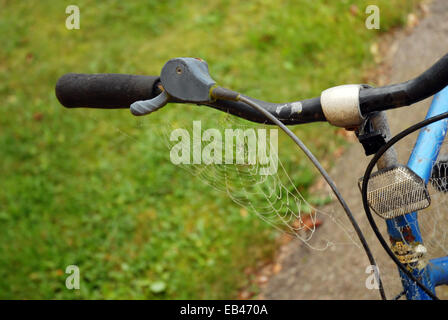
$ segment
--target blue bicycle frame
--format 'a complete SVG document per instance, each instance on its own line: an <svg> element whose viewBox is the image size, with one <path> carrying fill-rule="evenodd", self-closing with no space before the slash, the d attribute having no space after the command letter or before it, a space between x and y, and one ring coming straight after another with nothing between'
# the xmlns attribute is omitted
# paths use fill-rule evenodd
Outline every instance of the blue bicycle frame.
<svg viewBox="0 0 448 320"><path fill-rule="evenodd" d="M438 156L440 148L448 129L448 119L443 119L422 128L420 132L412 153L408 161L408 167L416 173L427 183L430 179L432 168ZM418 212L413 212L402 216L386 220L388 232L393 245L399 241L413 247L419 244L423 244L423 241L418 222ZM422 260L413 264L412 269L413 275L420 279L422 283L435 293L435 287L444 284L448 284L448 256L430 260L427 264ZM400 276L407 299L418 300L426 300L431 299L424 291L411 280L399 269ZM433 100L426 116L428 118L438 115L442 113L448 112L448 87L447 87L434 96Z"/></svg>

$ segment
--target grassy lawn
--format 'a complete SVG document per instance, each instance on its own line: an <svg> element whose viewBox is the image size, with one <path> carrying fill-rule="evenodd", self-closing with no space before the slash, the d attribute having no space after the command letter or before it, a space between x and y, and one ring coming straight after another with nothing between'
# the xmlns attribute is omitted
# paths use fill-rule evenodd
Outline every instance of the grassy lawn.
<svg viewBox="0 0 448 320"><path fill-rule="evenodd" d="M139 2L76 0L81 12L81 30L65 29L65 8L74 1L18 1L0 0L0 277L0 298L45 299L99 298L162 299L207 299L233 298L249 280L242 270L272 256L277 232L254 215L241 213L240 207L227 197L171 163L166 146L150 129L169 123L197 120L212 123L225 115L217 111L195 106L174 105L138 121L126 110L63 109L54 97L54 86L58 77L67 72L98 73L108 72L157 75L167 59L180 56L201 57L209 63L212 76L223 85L260 99L275 101L288 101L317 96L324 88L344 83L360 83L365 70L373 66L370 47L380 33L401 24L416 2L408 0L346 1L313 0L201 1L168 0ZM344 142L327 123L295 127L295 132L320 156L330 163L332 154ZM309 164L284 136L280 134L279 152L296 184L305 189L313 182ZM381 9L381 32L367 30L364 26L366 5L376 3ZM74 264L81 269L81 291L65 289L65 267Z"/></svg>

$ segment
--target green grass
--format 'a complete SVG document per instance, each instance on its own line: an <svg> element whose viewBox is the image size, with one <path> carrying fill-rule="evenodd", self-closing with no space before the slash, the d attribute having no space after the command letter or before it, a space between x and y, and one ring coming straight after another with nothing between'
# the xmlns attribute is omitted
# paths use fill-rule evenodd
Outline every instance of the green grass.
<svg viewBox="0 0 448 320"><path fill-rule="evenodd" d="M272 256L277 233L254 215L240 214L240 208L225 195L209 188L198 179L170 163L168 151L158 135L152 134L151 127L196 119L212 122L223 115L217 111L193 106L171 106L138 122L125 110L68 110L61 107L54 96L54 86L58 77L67 72L98 73L107 72L157 75L167 59L180 56L200 57L208 61L213 77L223 85L258 98L273 101L289 101L316 96L325 88L338 84L360 82L364 71L373 65L369 47L380 33L364 28L364 8L373 1L286 0L229 1L187 1L173 0L137 2L123 1L76 1L81 11L81 29L70 31L65 28L65 7L74 1L18 1L0 0L0 188L0 298L34 299L39 298L129 298L133 299L232 298L249 280L242 270ZM295 127L295 132L327 163L331 162L331 155L343 142L326 123ZM309 164L285 137L281 135L279 150L295 183L305 190L313 180ZM398 0L374 1L381 8L381 32L400 25L416 1ZM77 264L81 271L81 291L65 289L65 266ZM350 14L352 3L360 9L357 15Z"/></svg>

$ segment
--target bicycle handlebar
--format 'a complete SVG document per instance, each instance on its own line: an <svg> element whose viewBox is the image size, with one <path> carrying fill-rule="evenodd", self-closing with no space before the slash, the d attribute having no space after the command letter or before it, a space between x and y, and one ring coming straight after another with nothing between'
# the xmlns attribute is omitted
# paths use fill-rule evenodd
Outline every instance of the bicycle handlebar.
<svg viewBox="0 0 448 320"><path fill-rule="evenodd" d="M56 95L61 104L68 108L76 108L81 107L110 109L123 108L129 108L129 105L137 100L144 100L154 98L160 91L155 87L160 77L150 76L119 74L84 74L68 73L59 78L55 89Z"/></svg>
<svg viewBox="0 0 448 320"><path fill-rule="evenodd" d="M191 58L171 59L165 66L160 77L152 76L143 76L119 74L79 74L71 73L63 75L57 82L55 91L59 102L67 108L98 108L107 109L128 108L133 103L140 100L149 100L158 96L162 92L158 85L164 74L169 73L165 78L174 79L172 72L166 71L171 62L181 60L181 62L187 61L188 66L193 69L201 66L199 72L208 73L208 67L204 61ZM171 95L177 89L176 96L171 96L170 102L187 103L194 103L211 107L232 114L250 121L262 123L270 123L265 117L248 105L239 101L231 101L220 99L212 99L203 102L203 98L198 98L197 92L204 93L196 89L204 84L202 79L196 83L191 77L184 82L179 84L171 82L164 85L170 89ZM285 124L299 124L326 120L321 107L320 98L311 99L288 103L271 103L247 97L261 105ZM210 78L206 84L206 96L209 97L209 90L214 81ZM191 99L200 99L197 101L187 101L189 94L189 90L193 91ZM184 89L192 84L188 91Z"/></svg>
<svg viewBox="0 0 448 320"><path fill-rule="evenodd" d="M189 58L177 58L167 62L162 70L160 77L117 74L66 74L59 79L56 85L56 95L61 104L69 108L85 107L110 109L121 108L128 108L132 104L138 102L149 102L152 110L156 110L165 105L155 106L148 100L153 99L164 90L167 97L163 102L190 103L209 106L251 121L263 123L270 123L265 117L244 102L212 96L212 91L217 85L208 73L208 66L204 60ZM331 88L324 91L320 97L306 100L288 103L271 103L247 97L257 103L285 124L301 124L319 121L328 121L337 126L351 127L360 123L366 115L371 113L409 105L424 99L436 93L448 85L448 53L430 68L418 77L406 82L375 88L359 85L349 85ZM352 119L344 123L346 117ZM133 113L140 116L146 113ZM163 88L159 88L159 83Z"/></svg>
<svg viewBox="0 0 448 320"><path fill-rule="evenodd" d="M448 85L448 53L427 70L419 76L411 80L401 83L375 88L368 88L361 90L359 95L360 109L363 114L367 114L373 112L386 110L400 107L410 105L434 95Z"/></svg>
<svg viewBox="0 0 448 320"><path fill-rule="evenodd" d="M257 103L270 113L274 115L285 124L289 125L298 124L302 124L320 121L326 121L320 102L320 98L315 98L289 103L271 103L245 96L247 98ZM262 123L266 123L273 124L269 120L252 107L243 102L217 99L217 100L206 105L214 108L253 122Z"/></svg>

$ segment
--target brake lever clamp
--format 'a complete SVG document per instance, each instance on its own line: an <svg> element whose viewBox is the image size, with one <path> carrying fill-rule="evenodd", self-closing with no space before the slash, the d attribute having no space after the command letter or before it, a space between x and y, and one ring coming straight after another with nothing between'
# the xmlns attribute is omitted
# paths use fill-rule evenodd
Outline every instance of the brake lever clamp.
<svg viewBox="0 0 448 320"><path fill-rule="evenodd" d="M161 108L169 102L188 103L198 104L205 103L209 103L213 101L210 93L212 88L217 84L209 75L208 65L204 60L196 58L176 58L168 61L162 69L160 80L163 90L161 94L154 98L149 100L133 102L130 107L131 113L137 116L148 114Z"/></svg>

